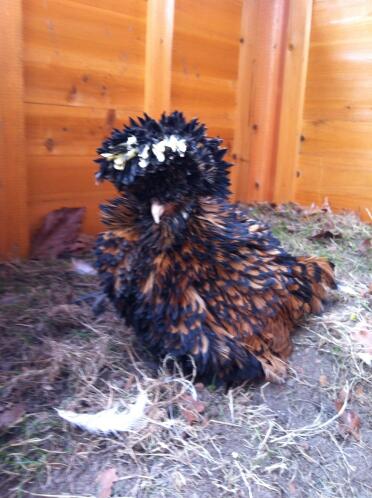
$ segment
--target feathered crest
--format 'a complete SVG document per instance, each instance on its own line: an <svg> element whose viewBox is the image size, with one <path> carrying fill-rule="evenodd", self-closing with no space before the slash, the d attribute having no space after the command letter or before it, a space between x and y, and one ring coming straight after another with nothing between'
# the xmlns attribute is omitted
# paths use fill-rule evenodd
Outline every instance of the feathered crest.
<svg viewBox="0 0 372 498"><path fill-rule="evenodd" d="M137 122L130 117L130 125L124 126L123 130L114 129L110 137L105 140L97 152L101 156L95 161L101 166L96 176L99 181L110 180L121 192L132 185L138 180L148 178L155 179L153 175L160 172L171 175L181 172L190 177L190 181L200 194L211 195L227 196L229 183L227 171L231 165L223 160L226 150L220 147L222 140L218 138L207 138L206 133L206 127L196 119L187 122L183 114L176 111L169 115L163 114L159 121L154 120L146 114L142 117L137 117Z"/></svg>

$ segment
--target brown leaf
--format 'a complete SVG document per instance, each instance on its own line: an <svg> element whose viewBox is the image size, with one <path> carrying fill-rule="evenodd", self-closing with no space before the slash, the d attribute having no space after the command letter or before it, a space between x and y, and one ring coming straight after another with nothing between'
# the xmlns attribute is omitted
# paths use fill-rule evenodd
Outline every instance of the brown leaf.
<svg viewBox="0 0 372 498"><path fill-rule="evenodd" d="M339 239L343 237L341 232L340 232L336 230L324 229L320 229L322 230L314 232L310 237L307 237L311 240L334 239Z"/></svg>
<svg viewBox="0 0 372 498"><path fill-rule="evenodd" d="M51 307L47 310L47 315L49 318L60 317L66 317L64 316L76 318L75 317L76 315L80 316L81 312L81 308L77 305L73 304L58 304Z"/></svg>
<svg viewBox="0 0 372 498"><path fill-rule="evenodd" d="M323 213L322 209L319 207L314 203L312 203L308 208L304 208L301 213L305 216L312 216L317 215Z"/></svg>
<svg viewBox="0 0 372 498"><path fill-rule="evenodd" d="M116 468L108 468L100 473L95 481L98 483L98 493L97 498L108 498L111 496L112 490L113 485L118 479Z"/></svg>
<svg viewBox="0 0 372 498"><path fill-rule="evenodd" d="M359 322L354 328L351 334L351 337L357 346L357 356L370 366L372 363L372 328L370 328L366 322Z"/></svg>
<svg viewBox="0 0 372 498"><path fill-rule="evenodd" d="M93 249L95 242L95 238L96 237L86 234L81 233L78 237L75 242L72 243L69 248L68 252L71 253L82 253L91 251Z"/></svg>
<svg viewBox="0 0 372 498"><path fill-rule="evenodd" d="M323 374L322 373L319 377L319 384L323 387L328 385L329 383L327 376Z"/></svg>
<svg viewBox="0 0 372 498"><path fill-rule="evenodd" d="M326 196L323 203L320 207L313 203L307 208L303 208L302 211L302 215L305 216L313 216L326 213L332 214L332 210L328 199Z"/></svg>
<svg viewBox="0 0 372 498"><path fill-rule="evenodd" d="M200 416L205 410L205 405L202 401L196 400L190 395L184 394L180 399L180 410L182 415L187 422L191 425L196 422L200 421Z"/></svg>
<svg viewBox="0 0 372 498"><path fill-rule="evenodd" d="M346 392L344 389L341 389L336 400L335 399L335 404L337 412L339 412L344 404L347 393ZM350 396L348 396L348 399L350 399Z"/></svg>
<svg viewBox="0 0 372 498"><path fill-rule="evenodd" d="M322 203L321 209L323 212L332 213L332 210L327 196L326 198L325 196L324 200L323 205Z"/></svg>
<svg viewBox="0 0 372 498"><path fill-rule="evenodd" d="M360 439L360 433L361 421L359 415L355 411L346 409L342 414L338 420L339 424L339 430L340 434L344 437L351 434L358 442ZM340 412L344 404L347 393L343 388L339 393L338 398L335 400L335 404L337 412ZM349 398L350 400L350 393Z"/></svg>
<svg viewBox="0 0 372 498"><path fill-rule="evenodd" d="M19 403L6 410L0 413L0 429L8 428L12 426L18 422L22 418L25 413L25 407L23 403Z"/></svg>
<svg viewBox="0 0 372 498"><path fill-rule="evenodd" d="M339 428L340 434L344 437L351 435L358 441L360 440L360 436L361 420L359 416L355 411L351 410L346 410L342 415L339 420Z"/></svg>
<svg viewBox="0 0 372 498"><path fill-rule="evenodd" d="M360 385L355 388L354 392L357 397L363 397L365 394L363 387Z"/></svg>
<svg viewBox="0 0 372 498"><path fill-rule="evenodd" d="M372 250L372 238L368 238L364 240L359 244L358 250L361 254L366 255Z"/></svg>
<svg viewBox="0 0 372 498"><path fill-rule="evenodd" d="M55 258L69 251L78 238L81 229L82 223L85 213L85 208L61 208L47 214L43 221L42 225L32 238L31 249L31 258L39 259L46 258Z"/></svg>
<svg viewBox="0 0 372 498"><path fill-rule="evenodd" d="M295 483L296 482L290 481L292 482L289 482L288 486L288 490L290 495L294 495L297 494L297 487Z"/></svg>

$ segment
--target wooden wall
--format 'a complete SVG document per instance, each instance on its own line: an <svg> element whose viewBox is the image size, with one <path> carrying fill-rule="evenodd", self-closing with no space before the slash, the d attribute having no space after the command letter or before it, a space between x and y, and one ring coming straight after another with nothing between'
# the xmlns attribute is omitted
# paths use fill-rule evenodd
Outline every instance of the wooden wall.
<svg viewBox="0 0 372 498"><path fill-rule="evenodd" d="M370 182L372 153L370 59L372 0L339 0L335 2L315 0L305 0L3 0L0 4L0 25L2 36L0 54L3 70L0 86L1 113L0 224L0 256L26 255L31 234L49 211L61 207L87 206L85 232L96 233L100 228L98 204L115 193L109 185L96 186L94 180L95 149L114 126L121 127L128 117L146 111L157 118L162 111L181 110L189 117L197 116L207 124L210 134L222 136L236 166L232 171L232 188L235 198L245 201L260 200L319 202L327 195L334 206L358 208L363 214L371 199ZM312 12L313 17L308 78L307 70ZM305 113L303 122L303 107L306 84Z"/></svg>
<svg viewBox="0 0 372 498"><path fill-rule="evenodd" d="M306 205L311 202L322 203L324 198L328 197L332 207L357 210L364 219L371 221L366 209L372 212L372 0L315 0L314 5L309 62L301 147L295 183L295 200Z"/></svg>
<svg viewBox="0 0 372 498"><path fill-rule="evenodd" d="M171 101L172 108L181 110L190 118L197 116L208 125L209 135L218 135L225 140L225 146L231 150L233 140L235 121L235 107L236 89L238 74L239 38L242 0L231 0L227 1L205 0L201 1L189 0L176 0L173 45Z"/></svg>
<svg viewBox="0 0 372 498"><path fill-rule="evenodd" d="M72 207L87 206L85 230L91 233L97 231L99 225L97 205L114 192L109 185L96 186L94 180L94 165L95 149L114 126L121 126L129 115L143 112L146 15L146 2L142 0L109 1L91 0L25 0L23 4L24 28L24 104L26 139L26 158L28 174L28 200L30 231L34 230L46 213L62 206Z"/></svg>

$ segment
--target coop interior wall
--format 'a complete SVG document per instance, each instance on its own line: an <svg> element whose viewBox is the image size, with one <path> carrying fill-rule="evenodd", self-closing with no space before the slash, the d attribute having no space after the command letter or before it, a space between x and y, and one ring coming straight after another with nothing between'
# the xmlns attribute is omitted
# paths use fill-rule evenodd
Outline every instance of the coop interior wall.
<svg viewBox="0 0 372 498"><path fill-rule="evenodd" d="M344 0L333 2L326 0L315 0L313 8L313 16L301 144L297 174L295 178L295 198L299 203L307 204L313 202L322 203L326 196L335 209L347 208L358 211L363 219L371 221L366 209L372 210L372 61L371 57L372 35L372 2L368 0Z"/></svg>
<svg viewBox="0 0 372 498"><path fill-rule="evenodd" d="M269 0L127 0L120 2L113 0L4 0L0 6L3 37L1 56L8 75L1 80L2 122L13 123L0 146L4 164L11 158L13 168L0 170L0 204L12 213L0 219L3 237L0 246L0 255L27 254L30 235L49 211L62 207L87 207L84 231L94 234L101 229L98 205L115 194L111 185L95 185L94 177L96 148L113 127L121 127L128 117L147 111L156 117L163 111L182 110L188 118L197 116L208 125L210 135L220 135L229 151L228 159L236 164L232 171L232 190L235 198L244 201L274 200L278 202L295 200L301 203L322 202L326 196L335 208L355 208L365 220L372 205L371 79L369 47L372 41L371 0L311 1Z"/></svg>

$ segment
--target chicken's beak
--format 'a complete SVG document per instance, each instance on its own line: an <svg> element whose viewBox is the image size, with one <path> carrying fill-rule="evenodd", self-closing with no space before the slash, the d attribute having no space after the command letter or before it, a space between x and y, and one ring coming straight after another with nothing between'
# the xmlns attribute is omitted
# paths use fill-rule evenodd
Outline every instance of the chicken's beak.
<svg viewBox="0 0 372 498"><path fill-rule="evenodd" d="M155 223L158 224L159 224L161 216L163 215L164 211L164 206L155 201L151 203L151 213Z"/></svg>

